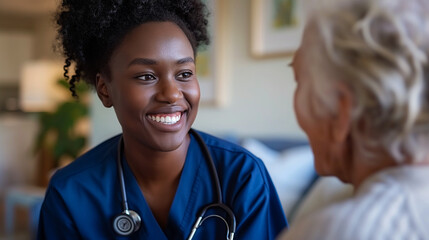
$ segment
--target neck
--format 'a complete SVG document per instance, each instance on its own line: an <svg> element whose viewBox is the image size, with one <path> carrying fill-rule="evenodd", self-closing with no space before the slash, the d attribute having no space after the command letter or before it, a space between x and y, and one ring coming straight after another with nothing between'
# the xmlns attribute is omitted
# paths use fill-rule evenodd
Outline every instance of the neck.
<svg viewBox="0 0 429 240"><path fill-rule="evenodd" d="M179 178L184 165L188 148L190 141L189 135L187 135L184 142L175 150L166 152L159 151L149 148L129 139L124 136L124 153L128 164L141 187L162 184L168 184L172 182L176 182Z"/></svg>
<svg viewBox="0 0 429 240"><path fill-rule="evenodd" d="M372 160L368 160L360 158L360 159L355 158L354 160L353 158L353 164L351 170L350 177L351 175L350 182L355 188L356 189L358 189L367 178L376 173L384 169L390 168L398 165L395 161L389 158L381 158Z"/></svg>
<svg viewBox="0 0 429 240"><path fill-rule="evenodd" d="M342 182L349 183L353 185L355 190L359 188L366 179L372 175L387 168L394 167L400 165L391 157L386 153L379 151L377 157L373 157L373 159L368 159L368 157L361 154L357 151L352 150L356 148L353 148L351 144L347 147L341 146L340 148L343 152L337 154L341 160L339 160L342 164L339 171L336 175ZM413 159L409 159L403 164L412 165L420 165L429 166L429 154L421 162L417 163ZM350 160L343 160L348 159Z"/></svg>

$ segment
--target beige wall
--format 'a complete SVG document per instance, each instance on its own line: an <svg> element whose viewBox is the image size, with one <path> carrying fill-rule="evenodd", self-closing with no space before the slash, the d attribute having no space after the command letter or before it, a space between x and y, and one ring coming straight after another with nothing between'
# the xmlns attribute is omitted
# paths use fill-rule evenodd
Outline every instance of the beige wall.
<svg viewBox="0 0 429 240"><path fill-rule="evenodd" d="M55 29L52 20L52 13L47 13L39 15L32 15L28 16L5 13L0 10L0 84L4 83L13 84L18 84L20 69L23 63L29 60L38 59L61 59L61 55L52 48L55 41Z"/></svg>
<svg viewBox="0 0 429 240"><path fill-rule="evenodd" d="M20 77L20 71L23 64L28 60L41 59L56 59L60 58L58 54L54 53L52 46L55 35L54 29L51 23L51 15L47 14L26 15L22 14L11 13L3 8L5 0L0 0L0 87L5 86L18 86ZM0 113L0 196L1 198L7 188L16 185L34 182L35 175L36 157L33 152L34 142L38 129L38 123L37 116L33 114L12 113Z"/></svg>
<svg viewBox="0 0 429 240"><path fill-rule="evenodd" d="M13 85L17 85L19 80L20 72L23 63L28 60L34 58L34 38L32 34L28 32L20 31L0 31L0 84Z"/></svg>
<svg viewBox="0 0 429 240"><path fill-rule="evenodd" d="M54 49L55 41L56 37L55 26L53 20L53 15L44 15L34 20L36 21L34 29L35 37L35 46L36 46L34 54L36 59L63 59L62 54Z"/></svg>
<svg viewBox="0 0 429 240"><path fill-rule="evenodd" d="M228 73L226 77L228 92L227 105L223 108L201 108L195 127L214 133L235 132L244 136L251 135L274 136L290 136L299 137L303 136L295 120L292 106L293 92L295 85L291 69L286 65L292 60L288 58L256 59L250 56L250 0L235 0L233 1L225 1L227 14L227 19L224 30L226 35L227 50L225 57L228 63Z"/></svg>

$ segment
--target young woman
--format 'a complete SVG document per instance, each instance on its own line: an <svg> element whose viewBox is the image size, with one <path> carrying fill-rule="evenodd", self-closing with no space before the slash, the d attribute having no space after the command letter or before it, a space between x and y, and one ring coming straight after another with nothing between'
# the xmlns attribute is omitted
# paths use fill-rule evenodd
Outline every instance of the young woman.
<svg viewBox="0 0 429 240"><path fill-rule="evenodd" d="M195 59L197 46L208 42L206 12L205 7L199 0L114 0L108 1L86 0L63 0L57 20L59 27L59 35L66 58L66 71L72 62L76 62L76 74L70 79L71 89L74 94L74 83L81 79L94 86L101 101L105 107L113 107L122 129L122 133L102 143L56 173L51 180L41 211L38 238L44 239L192 239L259 239L274 239L287 224L274 187L262 162L250 153L241 148L204 133L193 131L191 127L197 115L200 93L196 76Z"/></svg>

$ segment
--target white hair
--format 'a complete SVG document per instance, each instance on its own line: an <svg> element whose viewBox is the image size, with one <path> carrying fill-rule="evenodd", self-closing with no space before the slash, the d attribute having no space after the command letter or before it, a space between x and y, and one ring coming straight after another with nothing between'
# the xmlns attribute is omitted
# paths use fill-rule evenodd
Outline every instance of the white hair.
<svg viewBox="0 0 429 240"><path fill-rule="evenodd" d="M314 26L319 34L321 52L326 60L322 63L330 69L319 69L336 75L335 79L326 77L322 79L317 71L313 71L312 83L315 96L314 102L324 103L325 114L335 114L336 106L336 99L335 95L328 93L338 81L345 83L353 93L354 99L351 134L359 152L369 159L376 156L380 147L398 163L407 161L420 162L428 158L429 148L429 70L428 62L429 52L429 0L319 0L307 6L308 25ZM313 55L313 59L321 58L316 51Z"/></svg>

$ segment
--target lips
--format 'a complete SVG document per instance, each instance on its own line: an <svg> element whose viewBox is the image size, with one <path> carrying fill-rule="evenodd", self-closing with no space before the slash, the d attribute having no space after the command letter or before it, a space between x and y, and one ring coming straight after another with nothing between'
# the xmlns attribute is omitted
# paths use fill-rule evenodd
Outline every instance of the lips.
<svg viewBox="0 0 429 240"><path fill-rule="evenodd" d="M175 112L173 113L152 114L148 114L147 117L150 120L159 123L167 125L172 125L180 121L182 114L182 112Z"/></svg>

